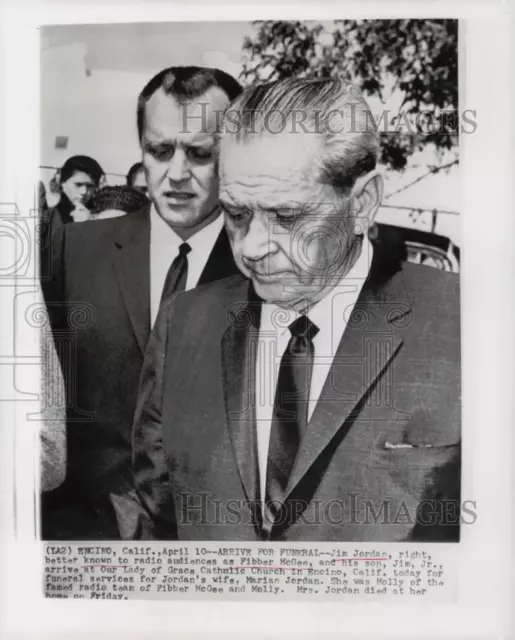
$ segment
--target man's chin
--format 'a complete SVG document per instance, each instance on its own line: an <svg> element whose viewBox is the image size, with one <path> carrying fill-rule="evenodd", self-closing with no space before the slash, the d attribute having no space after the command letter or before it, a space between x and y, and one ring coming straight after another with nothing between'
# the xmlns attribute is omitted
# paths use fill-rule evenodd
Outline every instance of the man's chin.
<svg viewBox="0 0 515 640"><path fill-rule="evenodd" d="M179 208L172 206L165 202L160 202L156 207L158 213L167 223L174 226L187 228L191 226L196 226L191 222L196 220L195 212L189 207L183 207Z"/></svg>
<svg viewBox="0 0 515 640"><path fill-rule="evenodd" d="M288 306L299 297L295 293L287 289L283 283L277 282L265 282L252 277L253 286L256 293L261 299L267 303L282 306Z"/></svg>

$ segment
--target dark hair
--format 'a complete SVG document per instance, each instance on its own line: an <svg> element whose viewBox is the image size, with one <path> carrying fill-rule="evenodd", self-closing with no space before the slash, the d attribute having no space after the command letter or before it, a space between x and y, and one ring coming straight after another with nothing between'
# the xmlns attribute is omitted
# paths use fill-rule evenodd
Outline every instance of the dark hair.
<svg viewBox="0 0 515 640"><path fill-rule="evenodd" d="M74 156L68 159L67 159L60 171L60 180L61 184L66 181L78 172L83 172L90 176L98 187L101 178L104 174L104 171L97 161L90 157L86 156Z"/></svg>
<svg viewBox="0 0 515 640"><path fill-rule="evenodd" d="M218 87L225 93L231 102L239 96L243 89L237 80L225 72L215 68L208 68L192 66L180 66L164 69L151 79L140 93L137 106L137 120L138 136L141 141L143 131L145 110L146 103L157 90L162 88L165 94L179 100L189 100L200 97L213 87Z"/></svg>
<svg viewBox="0 0 515 640"><path fill-rule="evenodd" d="M141 209L148 204L149 201L145 195L139 191L127 186L107 186L98 190L90 202L90 209L93 214L97 214L110 209L115 209L123 211L126 213L132 213Z"/></svg>
<svg viewBox="0 0 515 640"><path fill-rule="evenodd" d="M132 187L136 177L138 173L144 169L142 162L137 162L131 166L127 174L126 178L126 182L127 186Z"/></svg>

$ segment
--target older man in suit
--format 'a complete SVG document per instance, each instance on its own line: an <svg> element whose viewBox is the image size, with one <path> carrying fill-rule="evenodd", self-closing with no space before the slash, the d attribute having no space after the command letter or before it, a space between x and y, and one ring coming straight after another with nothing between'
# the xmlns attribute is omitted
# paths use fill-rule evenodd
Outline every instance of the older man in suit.
<svg viewBox="0 0 515 640"><path fill-rule="evenodd" d="M138 100L137 124L151 203L126 216L74 225L59 229L42 251L42 283L63 370L67 396L67 474L62 486L42 498L42 532L45 539L116 539L119 533L108 495L126 490L131 476L131 430L144 351L162 298L237 273L218 202L218 137L222 113L241 90L239 83L221 70L195 67L176 67L163 70L147 83Z"/></svg>
<svg viewBox="0 0 515 640"><path fill-rule="evenodd" d="M456 275L402 262L368 240L367 233L382 199L382 179L376 170L377 138L367 104L357 89L336 79L276 82L245 91L226 115L220 162L220 200L235 259L242 274L174 297L162 306L145 358L134 431L134 471L139 510L126 536L199 540L370 541L458 540L459 532L460 454L460 352L459 289Z"/></svg>

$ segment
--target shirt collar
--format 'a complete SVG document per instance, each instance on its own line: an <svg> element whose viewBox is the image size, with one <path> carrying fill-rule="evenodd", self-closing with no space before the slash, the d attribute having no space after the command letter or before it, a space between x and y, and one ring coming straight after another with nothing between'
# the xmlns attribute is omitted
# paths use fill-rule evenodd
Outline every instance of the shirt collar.
<svg viewBox="0 0 515 640"><path fill-rule="evenodd" d="M223 217L220 213L217 218L189 238L187 241L191 248L192 253L204 253L206 249L209 253L212 249L213 243L212 239L214 235L218 236L223 227ZM152 203L150 213L151 228L153 239L156 238L166 239L167 243L172 242L174 246L178 248L184 241L180 237L163 219L159 214Z"/></svg>
<svg viewBox="0 0 515 640"><path fill-rule="evenodd" d="M353 307L358 298L364 283L369 274L373 252L373 248L369 239L366 236L363 241L360 254L354 265L338 285L312 307L307 314L312 322L320 328L329 320L335 316L333 306L339 299L347 308ZM347 293L345 296L339 295L343 292Z"/></svg>

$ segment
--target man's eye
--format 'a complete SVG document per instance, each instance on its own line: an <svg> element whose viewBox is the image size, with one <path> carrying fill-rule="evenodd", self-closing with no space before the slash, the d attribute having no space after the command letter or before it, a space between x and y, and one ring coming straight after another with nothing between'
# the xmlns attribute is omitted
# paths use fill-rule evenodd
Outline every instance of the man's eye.
<svg viewBox="0 0 515 640"><path fill-rule="evenodd" d="M188 154L190 158L197 161L208 160L212 158L212 151L209 149L205 149L192 147L188 149Z"/></svg>
<svg viewBox="0 0 515 640"><path fill-rule="evenodd" d="M291 226L294 222L296 218L296 216L291 213L281 212L276 212L276 218L277 222L283 226Z"/></svg>
<svg viewBox="0 0 515 640"><path fill-rule="evenodd" d="M172 156L175 150L171 147L165 146L156 146L146 145L145 150L149 153L155 158L161 160L166 159Z"/></svg>
<svg viewBox="0 0 515 640"><path fill-rule="evenodd" d="M222 206L222 211L232 220L236 222L242 221L250 215L250 211L247 209L229 209Z"/></svg>

